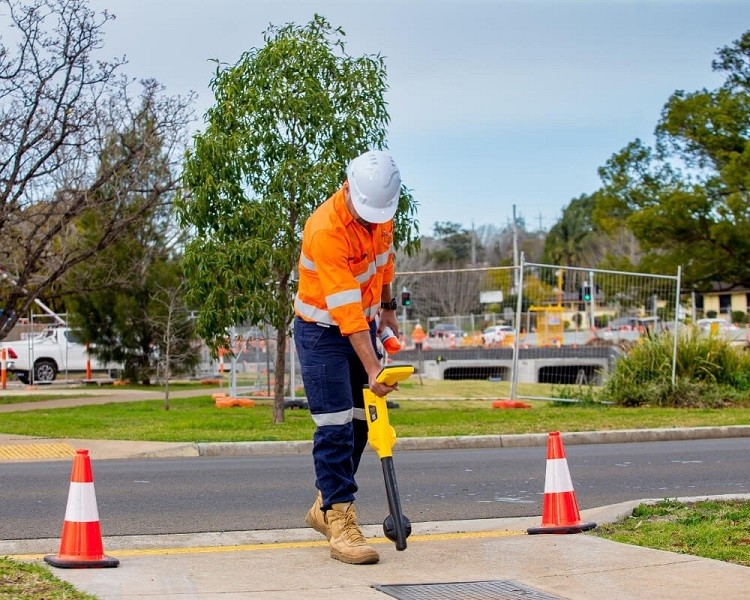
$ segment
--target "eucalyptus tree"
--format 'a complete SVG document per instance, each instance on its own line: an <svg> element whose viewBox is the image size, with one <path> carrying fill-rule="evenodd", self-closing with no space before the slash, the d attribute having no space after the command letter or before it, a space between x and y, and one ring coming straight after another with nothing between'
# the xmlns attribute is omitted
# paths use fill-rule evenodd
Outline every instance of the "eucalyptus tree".
<svg viewBox="0 0 750 600"><path fill-rule="evenodd" d="M673 273L679 264L684 267L683 282L701 288L713 281L750 286L750 124L750 30L732 44L719 50L712 67L726 76L724 84L715 90L676 91L665 104L656 131L656 146L650 149L640 140L633 141L612 157L600 171L604 185L599 192L594 217L604 229L626 226L637 237L644 255L639 267L645 270Z"/></svg>
<svg viewBox="0 0 750 600"><path fill-rule="evenodd" d="M550 230L546 236L544 254L544 260L551 264L575 266L582 266L582 257L586 248L586 243L594 231L594 226L592 216L594 201L592 196L582 195L572 200L563 211L560 219Z"/></svg>
<svg viewBox="0 0 750 600"><path fill-rule="evenodd" d="M389 121L385 97L387 88L385 60L379 55L352 56L346 52L345 33L318 14L307 25L270 26L264 33L264 46L246 51L234 65L218 65L211 83L216 101L207 112L205 129L196 135L183 167L185 191L178 202L182 223L191 229L192 238L186 247L185 268L191 301L198 310L196 329L214 351L227 344L227 333L234 325L269 323L277 333L274 422L283 422L285 346L293 314L294 277L305 219L344 181L346 162L365 150L386 147L386 127ZM396 243L408 245L416 243L415 203L404 187L396 220Z"/></svg>

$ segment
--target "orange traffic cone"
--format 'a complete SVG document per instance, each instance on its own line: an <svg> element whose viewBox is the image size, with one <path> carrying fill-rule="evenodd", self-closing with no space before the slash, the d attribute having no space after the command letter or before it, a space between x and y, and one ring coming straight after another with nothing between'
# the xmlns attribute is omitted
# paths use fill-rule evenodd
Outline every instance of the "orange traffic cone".
<svg viewBox="0 0 750 600"><path fill-rule="evenodd" d="M585 523L580 521L580 515L572 482L570 476L561 437L559 432L550 432L548 442L545 483L541 526L527 529L528 534L540 534L545 533L562 534L577 533L595 528L597 523L589 522Z"/></svg>
<svg viewBox="0 0 750 600"><path fill-rule="evenodd" d="M88 568L117 567L120 560L104 555L103 547L90 458L87 450L78 449L74 458L69 492L59 551L57 556L49 555L44 557L45 562L60 568Z"/></svg>

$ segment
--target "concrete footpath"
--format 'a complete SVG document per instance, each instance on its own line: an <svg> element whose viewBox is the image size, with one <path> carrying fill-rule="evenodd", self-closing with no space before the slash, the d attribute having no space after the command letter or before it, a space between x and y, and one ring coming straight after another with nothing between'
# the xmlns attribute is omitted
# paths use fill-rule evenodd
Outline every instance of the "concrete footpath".
<svg viewBox="0 0 750 600"><path fill-rule="evenodd" d="M327 541L311 529L265 530L198 534L104 537L105 553L120 560L120 567L108 569L52 569L55 576L102 600L163 600L214 599L291 600L428 599L432 600L527 599L683 600L717 598L729 600L750 598L750 568L723 562L611 542L587 533L560 535L527 535L526 528L540 526L540 517L424 523L415 523L406 551L398 552L377 524L362 528L382 556L378 565L350 566L329 558ZM4 460L69 460L74 448L88 448L93 460L218 455L249 455L310 452L310 443L171 444L118 441L50 440L0 434L0 464ZM562 434L565 444L731 437L750 437L750 426L730 427L617 431ZM482 436L457 438L399 439L397 450L544 445L547 434L522 436ZM35 561L57 550L59 539L0 541L0 554ZM639 502L625 503L582 511L582 520L601 524L614 521L630 513ZM3 452L19 451L17 457L2 456ZM44 454L46 447L61 455Z"/></svg>
<svg viewBox="0 0 750 600"><path fill-rule="evenodd" d="M526 535L526 528L540 525L539 519L525 518L415 524L407 549L399 553L377 525L363 528L382 558L378 565L350 566L329 558L327 544L318 533L308 529L273 531L223 532L208 534L103 538L107 555L120 559L120 567L105 569L52 569L54 575L103 600L190 600L219 599L287 600L428 599L432 600L511 599L543 600L547 599L680 600L719 598L726 600L746 600L750 595L750 568L717 561L606 541L588 533L561 535ZM630 502L581 512L583 521L609 522L629 513L638 502ZM32 547L57 548L58 540L37 540L14 544L29 553ZM11 542L0 542L0 554L14 554ZM42 555L24 555L16 557L40 562Z"/></svg>

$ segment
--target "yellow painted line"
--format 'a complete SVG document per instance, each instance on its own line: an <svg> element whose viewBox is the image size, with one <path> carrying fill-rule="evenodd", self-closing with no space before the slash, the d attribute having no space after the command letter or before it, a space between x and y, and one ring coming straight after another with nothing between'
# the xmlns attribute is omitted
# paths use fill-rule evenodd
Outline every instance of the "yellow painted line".
<svg viewBox="0 0 750 600"><path fill-rule="evenodd" d="M21 460L36 459L59 458L66 458L75 456L75 450L69 445L65 443L41 443L37 444L28 444L6 445L0 446L0 461L5 460Z"/></svg>
<svg viewBox="0 0 750 600"><path fill-rule="evenodd" d="M161 548L118 550L106 550L107 555L118 558L123 557L156 556L239 552L268 551L317 547L328 547L328 541L300 541L296 542L276 542L238 545L174 548ZM408 538L409 543L416 542L430 542L451 540L513 537L527 535L526 531L514 530L491 530L487 531L413 535ZM24 555L7 555L11 558L19 560L40 560L47 554L28 554ZM381 537L368 539L369 544L391 544L391 540Z"/></svg>

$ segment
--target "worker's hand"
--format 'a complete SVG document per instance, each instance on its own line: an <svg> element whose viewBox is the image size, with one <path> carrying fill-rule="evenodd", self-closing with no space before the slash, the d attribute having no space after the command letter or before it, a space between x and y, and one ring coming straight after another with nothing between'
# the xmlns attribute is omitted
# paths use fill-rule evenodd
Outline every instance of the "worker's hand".
<svg viewBox="0 0 750 600"><path fill-rule="evenodd" d="M376 396L381 397L385 397L389 393L393 391L398 390L398 383L392 386L382 383L378 382L376 378L379 374L380 370L369 374L369 380L368 384L369 388Z"/></svg>
<svg viewBox="0 0 750 600"><path fill-rule="evenodd" d="M396 315L396 311L390 310L381 310L379 318L379 326L377 332L379 335L385 327L390 327L394 334L399 337L398 321Z"/></svg>

